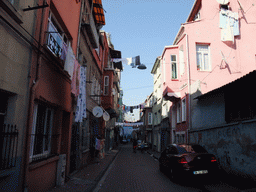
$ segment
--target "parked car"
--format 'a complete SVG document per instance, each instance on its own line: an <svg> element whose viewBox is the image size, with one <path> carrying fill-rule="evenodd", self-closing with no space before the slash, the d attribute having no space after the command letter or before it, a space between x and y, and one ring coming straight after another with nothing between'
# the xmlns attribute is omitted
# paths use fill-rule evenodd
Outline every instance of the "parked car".
<svg viewBox="0 0 256 192"><path fill-rule="evenodd" d="M165 171L170 175L171 179L175 179L181 176L190 176L195 177L201 175L205 176L206 175L214 175L218 169L218 164L216 158L213 154L208 153L201 145L197 144L170 144L161 154L159 159L159 163L160 171L164 172Z"/></svg>

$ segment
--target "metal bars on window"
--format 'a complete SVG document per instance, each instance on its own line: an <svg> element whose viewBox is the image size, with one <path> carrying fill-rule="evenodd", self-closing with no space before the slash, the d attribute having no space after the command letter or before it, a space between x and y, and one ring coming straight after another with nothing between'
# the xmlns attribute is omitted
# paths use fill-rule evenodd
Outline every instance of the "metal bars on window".
<svg viewBox="0 0 256 192"><path fill-rule="evenodd" d="M16 166L17 157L18 139L18 131L16 125L12 125L8 124L9 125L4 124L1 131L0 152L1 157L0 170L10 169L11 168Z"/></svg>

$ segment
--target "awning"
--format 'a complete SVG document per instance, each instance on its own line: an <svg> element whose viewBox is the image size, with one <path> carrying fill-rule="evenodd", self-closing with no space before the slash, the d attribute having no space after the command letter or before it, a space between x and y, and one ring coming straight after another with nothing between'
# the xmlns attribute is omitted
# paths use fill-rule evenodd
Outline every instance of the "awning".
<svg viewBox="0 0 256 192"><path fill-rule="evenodd" d="M118 117L118 115L114 109L110 108L109 108L104 111L108 112L108 114L109 114L111 118Z"/></svg>
<svg viewBox="0 0 256 192"><path fill-rule="evenodd" d="M111 59L112 58L121 58L121 51L115 50L114 50L110 48ZM114 66L115 70L116 68L121 70L122 72L123 69L121 60L120 62L114 62Z"/></svg>
<svg viewBox="0 0 256 192"><path fill-rule="evenodd" d="M93 0L93 8L94 14L96 21L96 23L101 25L105 25L105 19L104 12L101 0Z"/></svg>
<svg viewBox="0 0 256 192"><path fill-rule="evenodd" d="M164 91L163 93L163 97L167 100L172 101L172 102L176 100L181 98L181 93L173 90L171 88L167 87Z"/></svg>

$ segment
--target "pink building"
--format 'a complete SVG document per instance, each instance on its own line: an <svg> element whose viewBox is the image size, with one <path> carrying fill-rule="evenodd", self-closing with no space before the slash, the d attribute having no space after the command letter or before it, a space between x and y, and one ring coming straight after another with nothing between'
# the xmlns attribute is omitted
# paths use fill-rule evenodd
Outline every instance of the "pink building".
<svg viewBox="0 0 256 192"><path fill-rule="evenodd" d="M182 24L172 45L165 47L161 56L163 80L163 95L165 99L172 101L172 105L170 109L171 138L173 142L186 142L188 138L187 134L189 129L195 129L197 125L195 121L201 119L193 111L196 105L195 97L218 88L235 80L247 74L255 69L256 61L256 46L254 42L256 38L254 34L256 29L255 17L256 13L256 8L253 3L253 0L227 0L223 1L219 0L196 0L193 6L186 22Z"/></svg>

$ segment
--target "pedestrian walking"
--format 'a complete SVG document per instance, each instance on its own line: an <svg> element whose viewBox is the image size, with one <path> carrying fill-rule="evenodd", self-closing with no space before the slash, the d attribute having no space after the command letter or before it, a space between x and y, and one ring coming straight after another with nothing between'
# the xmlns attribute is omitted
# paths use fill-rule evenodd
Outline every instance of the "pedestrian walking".
<svg viewBox="0 0 256 192"><path fill-rule="evenodd" d="M135 139L133 139L133 152L136 153L137 144L137 140Z"/></svg>
<svg viewBox="0 0 256 192"><path fill-rule="evenodd" d="M99 162L99 157L100 153L99 155L101 148L101 138L102 137L98 136L95 141L95 154L96 162Z"/></svg>

